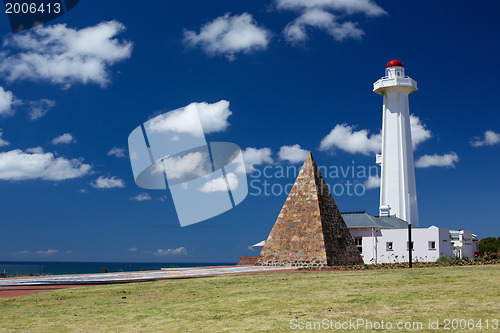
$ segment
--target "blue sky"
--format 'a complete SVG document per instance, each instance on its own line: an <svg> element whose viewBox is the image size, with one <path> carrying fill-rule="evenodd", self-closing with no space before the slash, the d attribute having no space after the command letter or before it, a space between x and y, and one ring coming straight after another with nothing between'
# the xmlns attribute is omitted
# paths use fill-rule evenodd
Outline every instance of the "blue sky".
<svg viewBox="0 0 500 333"><path fill-rule="evenodd" d="M236 262L240 255L257 255L247 247L267 237L287 195L258 195L251 189L248 198L235 208L212 219L181 229L169 191L146 191L136 186L127 154L127 139L131 131L154 115L198 102L215 103L228 100L231 116L213 116L221 128L207 135L207 140L235 142L243 149L246 161L258 163L257 170L276 171L285 166L299 168L307 150L311 150L318 164L330 168L367 168L374 165L381 126L382 97L372 92L372 84L384 74L385 63L395 58L404 62L406 73L418 82L419 90L410 96L410 111L413 117L417 190L421 226L471 230L481 237L498 236L497 210L500 155L500 107L495 86L500 75L497 14L500 6L495 0L476 3L450 1L428 2L319 0L215 1L149 2L143 3L83 0L71 12L37 29L17 34L10 33L6 15L1 18L2 46L0 52L0 211L0 260L219 262ZM342 211L363 211L377 215L379 195L374 179L355 176L326 179L330 185L363 184L363 195L336 194L334 198ZM294 176L266 179L275 189L294 182ZM247 177L263 190L263 177L256 171Z"/></svg>

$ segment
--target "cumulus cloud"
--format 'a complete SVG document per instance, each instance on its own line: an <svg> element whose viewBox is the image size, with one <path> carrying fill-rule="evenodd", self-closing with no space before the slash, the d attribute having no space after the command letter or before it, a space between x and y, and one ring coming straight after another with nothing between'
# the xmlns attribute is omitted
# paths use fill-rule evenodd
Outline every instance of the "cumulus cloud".
<svg viewBox="0 0 500 333"><path fill-rule="evenodd" d="M326 136L320 141L320 149L322 151L339 149L352 154L360 153L368 156L371 153L377 153L381 151L381 134L369 134L368 130L364 130L355 131L355 126L351 126L347 124L339 124Z"/></svg>
<svg viewBox="0 0 500 333"><path fill-rule="evenodd" d="M184 108L168 112L164 117L154 118L150 123L148 129L154 132L163 132L186 133L196 136L207 134L224 131L229 125L228 118L232 113L229 109L230 103L224 99L218 102L210 104L205 102L199 103L192 103ZM204 132L200 132L200 122Z"/></svg>
<svg viewBox="0 0 500 333"><path fill-rule="evenodd" d="M379 188L380 186L381 180L379 176L377 174L376 176L372 175L368 177L364 184L364 185L366 189L372 189Z"/></svg>
<svg viewBox="0 0 500 333"><path fill-rule="evenodd" d="M224 55L230 60L235 60L235 54L240 52L247 53L254 51L266 49L271 39L271 33L266 29L258 25L251 14L247 13L232 16L228 13L202 26L199 32L186 30L184 33L184 43L189 46L194 47L200 47L207 55Z"/></svg>
<svg viewBox="0 0 500 333"><path fill-rule="evenodd" d="M43 154L45 152L43 148L38 146L39 147L34 147L25 149L25 150L27 153L38 154Z"/></svg>
<svg viewBox="0 0 500 333"><path fill-rule="evenodd" d="M496 144L500 143L500 134L495 132L491 130L488 130L484 133L483 138L477 137L473 138L470 143L473 147L490 146L496 145Z"/></svg>
<svg viewBox="0 0 500 333"><path fill-rule="evenodd" d="M3 134L2 128L1 130L0 128L0 147L2 147L10 145L10 143L2 138Z"/></svg>
<svg viewBox="0 0 500 333"><path fill-rule="evenodd" d="M190 177L192 176L196 178L206 175L211 172L210 159L207 153L201 152L193 152L182 156L176 157L168 157L164 159L159 163L156 164L155 171L161 173L165 172L169 180L179 180L185 177Z"/></svg>
<svg viewBox="0 0 500 333"><path fill-rule="evenodd" d="M152 199L150 195L147 193L141 193L135 196L130 198L130 200L139 201L147 201Z"/></svg>
<svg viewBox="0 0 500 333"><path fill-rule="evenodd" d="M130 58L133 46L131 42L117 39L116 36L125 30L125 26L117 21L109 21L79 30L67 27L66 24L46 25L21 33L13 34L4 41L4 49L8 50L0 53L0 73L9 81L25 80L40 81L46 81L57 84L68 86L74 83L96 83L105 87L109 82L109 67L117 62Z"/></svg>
<svg viewBox="0 0 500 333"><path fill-rule="evenodd" d="M70 133L66 133L54 138L52 138L54 139L50 142L55 145L62 144L67 144L71 143L76 142L76 141Z"/></svg>
<svg viewBox="0 0 500 333"><path fill-rule="evenodd" d="M424 125L418 117L414 115L410 115L410 122L412 139L413 149L416 149L419 144L426 141L432 137L432 135L431 131L427 129L425 123Z"/></svg>
<svg viewBox="0 0 500 333"><path fill-rule="evenodd" d="M292 146L283 146L281 147L279 153L278 151L278 156L281 160L288 161L291 163L298 163L302 162L307 158L308 152L307 150L301 148L301 146L297 144L296 144Z"/></svg>
<svg viewBox="0 0 500 333"><path fill-rule="evenodd" d="M77 178L87 175L90 172L91 166L87 164L83 164L81 159L73 159L69 160L62 157L56 157L51 153L27 153L19 149L0 153L0 180L8 180L15 181L37 179L58 181L63 180Z"/></svg>
<svg viewBox="0 0 500 333"><path fill-rule="evenodd" d="M380 132L370 134L368 130L363 129L358 131L355 131L356 126L353 126L346 124L335 125L335 128L326 136L320 141L320 150L325 151L329 150L334 151L337 149L353 154L360 153L366 155L374 153L380 153L382 144L382 137ZM410 120L413 148L416 149L418 145L426 141L432 137L432 133L426 127L417 116L411 115Z"/></svg>
<svg viewBox="0 0 500 333"><path fill-rule="evenodd" d="M55 106L55 101L47 99L40 99L42 100L28 102L29 106L29 112L30 120L36 120L41 118L47 114L47 112Z"/></svg>
<svg viewBox="0 0 500 333"><path fill-rule="evenodd" d="M13 110L13 106L15 103L15 98L12 92L11 91L7 91L2 87L0 87L0 116L2 117L6 117L13 116L15 112L14 108Z"/></svg>
<svg viewBox="0 0 500 333"><path fill-rule="evenodd" d="M268 164L272 164L273 160L271 156L272 152L270 148L259 148L261 149L249 147L242 151L242 153L245 164L238 168L237 172L244 172L244 168L248 174L254 171L256 166L266 163Z"/></svg>
<svg viewBox="0 0 500 333"><path fill-rule="evenodd" d="M207 182L200 187L199 191L206 193L218 192L223 191L221 192L225 192L227 191L227 187L226 180L227 179L229 186L231 190L235 190L237 188L238 184L238 180L237 176L233 173L229 173L227 174L226 175L226 179L223 177L219 177L215 179L213 179Z"/></svg>
<svg viewBox="0 0 500 333"><path fill-rule="evenodd" d="M364 30L357 28L357 23L349 21L341 23L338 22L336 16L328 12L318 9L312 9L306 11L300 16L285 27L284 32L285 39L293 44L301 43L308 39L307 32L308 28L314 28L324 30L337 41L342 41L348 38L359 39L364 35Z"/></svg>
<svg viewBox="0 0 500 333"><path fill-rule="evenodd" d="M95 181L91 183L91 186L97 189L103 189L120 188L124 188L125 184L124 180L121 179L113 176L114 177L109 177L99 176Z"/></svg>
<svg viewBox="0 0 500 333"><path fill-rule="evenodd" d="M301 43L308 39L308 30L312 28L325 31L337 41L341 41L350 38L359 39L364 35L364 31L357 27L359 23L351 21L340 22L338 17L344 17L348 15L359 13L369 16L378 16L388 14L372 0L275 0L276 8L280 10L289 10L301 13L300 16L286 26L283 33L287 41L293 44Z"/></svg>
<svg viewBox="0 0 500 333"><path fill-rule="evenodd" d="M126 152L125 148L121 147L114 147L106 154L109 156L114 156L118 158L125 158L126 156Z"/></svg>
<svg viewBox="0 0 500 333"><path fill-rule="evenodd" d="M187 249L186 251L185 247L178 247L180 248L172 249L159 249L153 253L156 256L163 256L182 255L186 255L187 253Z"/></svg>
<svg viewBox="0 0 500 333"><path fill-rule="evenodd" d="M301 10L315 8L327 9L345 12L348 14L361 13L370 16L377 16L387 14L385 10L384 10L373 1L371 0L277 0L275 1L277 9L297 10Z"/></svg>
<svg viewBox="0 0 500 333"><path fill-rule="evenodd" d="M227 120L232 113L229 109L230 102L224 100L212 104L204 102L200 103L195 103L197 107L199 116L204 132L207 134L224 131L229 126L229 122Z"/></svg>
<svg viewBox="0 0 500 333"><path fill-rule="evenodd" d="M433 154L435 155L425 155L419 158L415 163L415 167L419 168L438 167L450 167L455 168L455 163L459 162L459 157L455 152L451 152L443 155Z"/></svg>

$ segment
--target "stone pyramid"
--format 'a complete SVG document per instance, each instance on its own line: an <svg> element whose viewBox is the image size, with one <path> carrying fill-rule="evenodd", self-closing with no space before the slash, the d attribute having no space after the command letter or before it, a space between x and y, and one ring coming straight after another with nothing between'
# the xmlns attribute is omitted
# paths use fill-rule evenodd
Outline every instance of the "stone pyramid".
<svg viewBox="0 0 500 333"><path fill-rule="evenodd" d="M302 168L261 252L256 265L261 266L329 266L363 264L361 256L337 206L327 186L310 151L308 156Z"/></svg>

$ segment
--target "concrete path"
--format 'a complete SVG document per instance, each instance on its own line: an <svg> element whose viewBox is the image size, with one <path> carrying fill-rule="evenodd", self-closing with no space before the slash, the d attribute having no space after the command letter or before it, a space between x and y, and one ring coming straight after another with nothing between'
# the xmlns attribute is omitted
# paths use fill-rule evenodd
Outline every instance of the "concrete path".
<svg viewBox="0 0 500 333"><path fill-rule="evenodd" d="M40 277L0 278L0 287L26 286L49 285L74 285L103 284L153 280L175 278L184 278L233 274L255 273L283 271L296 271L289 267L270 267L248 266L221 266L219 267L174 268L157 271L126 272L112 273L89 274L73 275L41 276Z"/></svg>

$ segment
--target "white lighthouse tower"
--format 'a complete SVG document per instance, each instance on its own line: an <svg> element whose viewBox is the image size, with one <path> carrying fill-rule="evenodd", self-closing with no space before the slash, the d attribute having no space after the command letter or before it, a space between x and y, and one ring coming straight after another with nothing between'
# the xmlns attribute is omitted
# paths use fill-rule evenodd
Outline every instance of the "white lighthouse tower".
<svg viewBox="0 0 500 333"><path fill-rule="evenodd" d="M374 83L374 92L383 95L382 155L377 155L377 164L381 165L380 210L380 216L396 216L417 227L419 226L418 218L416 188L409 108L408 95L417 90L417 82L405 75L405 68L399 60L391 60L386 67L386 75Z"/></svg>

